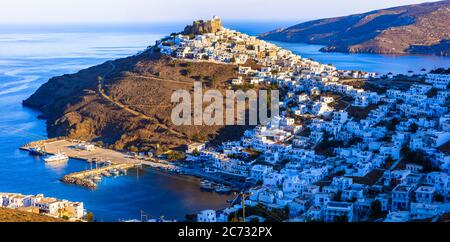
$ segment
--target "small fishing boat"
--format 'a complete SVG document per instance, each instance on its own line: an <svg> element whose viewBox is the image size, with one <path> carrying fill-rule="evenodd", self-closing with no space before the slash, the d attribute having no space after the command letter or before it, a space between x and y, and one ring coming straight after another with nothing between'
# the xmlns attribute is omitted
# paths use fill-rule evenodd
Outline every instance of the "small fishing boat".
<svg viewBox="0 0 450 242"><path fill-rule="evenodd" d="M223 194L227 194L231 193L232 190L231 187L223 185L219 185L221 186L217 186L215 189L215 192Z"/></svg>
<svg viewBox="0 0 450 242"><path fill-rule="evenodd" d="M216 186L215 192L222 194L227 194L231 193L231 187L225 186L226 185L221 185L217 187Z"/></svg>
<svg viewBox="0 0 450 242"><path fill-rule="evenodd" d="M212 191L210 192L214 191L214 184L212 182L205 180L203 181L201 181L200 185L200 189L203 191Z"/></svg>
<svg viewBox="0 0 450 242"><path fill-rule="evenodd" d="M29 152L31 155L44 156L46 155L46 153L42 148L38 147L33 147L29 149Z"/></svg>
<svg viewBox="0 0 450 242"><path fill-rule="evenodd" d="M111 170L113 171L110 171L111 174L115 176L119 176L120 174L119 170L115 169Z"/></svg>
<svg viewBox="0 0 450 242"><path fill-rule="evenodd" d="M102 176L101 175L97 175L92 178L92 179L94 182L98 182L102 180Z"/></svg>

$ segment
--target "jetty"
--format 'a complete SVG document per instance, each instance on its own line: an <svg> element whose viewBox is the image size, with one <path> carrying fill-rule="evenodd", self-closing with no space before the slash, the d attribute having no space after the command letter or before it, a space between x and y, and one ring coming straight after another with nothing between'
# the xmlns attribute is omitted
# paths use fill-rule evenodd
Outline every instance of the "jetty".
<svg viewBox="0 0 450 242"><path fill-rule="evenodd" d="M94 169L78 172L72 173L65 176L60 180L62 181L69 184L73 184L93 189L97 188L97 184L93 179L93 177L99 176L103 176L104 172L109 172L113 170L119 170L124 171L128 169L132 168L136 165L135 164L129 163L124 163L120 164L110 165Z"/></svg>

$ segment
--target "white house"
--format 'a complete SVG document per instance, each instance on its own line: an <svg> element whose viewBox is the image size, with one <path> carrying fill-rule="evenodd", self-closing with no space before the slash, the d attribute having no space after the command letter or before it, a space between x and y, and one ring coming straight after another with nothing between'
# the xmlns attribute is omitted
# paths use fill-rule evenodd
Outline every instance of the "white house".
<svg viewBox="0 0 450 242"><path fill-rule="evenodd" d="M203 210L197 214L197 222L217 222L216 211L214 210Z"/></svg>
<svg viewBox="0 0 450 242"><path fill-rule="evenodd" d="M433 86L434 87L440 89L447 89L450 83L450 75L448 74L433 74L429 73L431 74L427 74L426 78L426 82L432 84Z"/></svg>
<svg viewBox="0 0 450 242"><path fill-rule="evenodd" d="M333 222L337 220L338 218L346 216L347 222L351 222L354 221L354 216L353 205L352 203L340 202L330 202L323 211L323 218L325 222Z"/></svg>
<svg viewBox="0 0 450 242"><path fill-rule="evenodd" d="M398 185L393 189L392 196L392 209L397 210L408 210L410 205L412 193L413 193L414 187L409 185Z"/></svg>

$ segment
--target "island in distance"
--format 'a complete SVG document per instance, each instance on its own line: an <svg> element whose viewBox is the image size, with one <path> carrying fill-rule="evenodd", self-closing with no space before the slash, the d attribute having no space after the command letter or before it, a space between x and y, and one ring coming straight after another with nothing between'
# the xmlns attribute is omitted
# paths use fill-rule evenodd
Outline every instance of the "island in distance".
<svg viewBox="0 0 450 242"><path fill-rule="evenodd" d="M300 42L312 44L326 45L320 50L327 52L370 53L385 54L418 54L450 56L450 1L436 2L410 5L374 11L366 13L340 17L316 20L303 23L287 28L275 30L261 35L263 39L276 41L291 42Z"/></svg>

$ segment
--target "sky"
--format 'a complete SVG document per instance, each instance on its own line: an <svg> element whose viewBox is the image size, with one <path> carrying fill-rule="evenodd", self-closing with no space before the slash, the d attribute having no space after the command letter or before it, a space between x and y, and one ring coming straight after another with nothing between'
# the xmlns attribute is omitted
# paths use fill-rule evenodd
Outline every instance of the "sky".
<svg viewBox="0 0 450 242"><path fill-rule="evenodd" d="M369 11L389 7L426 2L426 0L0 0L0 23L54 23L127 23L150 22L163 22L190 21L194 19L209 19L215 14L226 20L270 20L274 21L297 20L305 20L339 16Z"/></svg>

